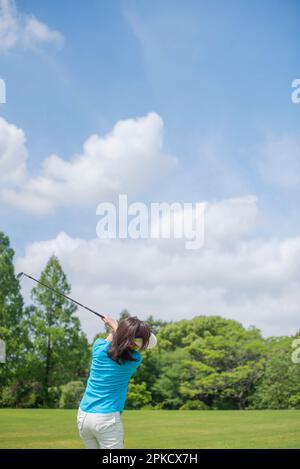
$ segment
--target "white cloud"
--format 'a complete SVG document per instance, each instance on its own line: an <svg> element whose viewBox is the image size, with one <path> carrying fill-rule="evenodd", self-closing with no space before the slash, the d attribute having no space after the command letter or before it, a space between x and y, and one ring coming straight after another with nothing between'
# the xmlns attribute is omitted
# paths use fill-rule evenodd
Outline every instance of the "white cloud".
<svg viewBox="0 0 300 469"><path fill-rule="evenodd" d="M20 45L24 47L36 49L40 44L49 42L59 44L61 44L63 40L63 35L59 32L51 29L45 24L36 19L33 15L28 15L18 12L14 0L0 0L0 54Z"/></svg>
<svg viewBox="0 0 300 469"><path fill-rule="evenodd" d="M24 132L13 124L9 124L4 118L0 117L0 184L13 183L20 183L25 180L26 174L26 161L28 157L28 153L25 144L26 142Z"/></svg>
<svg viewBox="0 0 300 469"><path fill-rule="evenodd" d="M257 205L255 198L247 197L207 204L206 238L204 247L197 251L184 250L184 241L174 240L153 241L107 240L73 238L64 233L59 233L55 239L33 243L26 248L24 257L17 259L17 269L39 275L52 252L58 256L72 284L72 295L95 310L116 314L125 307L144 318L151 313L158 317L170 320L192 317L197 314L218 314L239 320L246 325L255 324L267 334L281 334L295 332L298 328L300 293L300 238L251 240L247 238L256 221ZM97 321L85 311L79 311L85 329L91 338L100 327Z"/></svg>
<svg viewBox="0 0 300 469"><path fill-rule="evenodd" d="M10 49L16 45L18 38L18 25L16 19L16 11L14 3L10 0L0 0L0 53L9 49Z"/></svg>
<svg viewBox="0 0 300 469"><path fill-rule="evenodd" d="M96 134L89 137L84 143L82 153L67 161L56 155L52 155L43 162L40 176L30 178L18 188L3 190L0 194L0 200L33 213L42 214L53 211L60 206L85 206L91 203L99 203L102 199L107 200L113 198L119 193L133 194L144 186L145 182L150 180L152 176L158 177L163 170L173 165L176 159L162 153L163 121L159 115L153 112L144 117L124 120L117 122L112 131L103 137Z"/></svg>
<svg viewBox="0 0 300 469"><path fill-rule="evenodd" d="M24 43L28 48L35 48L37 44L45 42L53 42L59 44L63 41L63 37L61 33L57 31L51 29L45 24L40 22L33 16L27 18L24 29L23 33Z"/></svg>

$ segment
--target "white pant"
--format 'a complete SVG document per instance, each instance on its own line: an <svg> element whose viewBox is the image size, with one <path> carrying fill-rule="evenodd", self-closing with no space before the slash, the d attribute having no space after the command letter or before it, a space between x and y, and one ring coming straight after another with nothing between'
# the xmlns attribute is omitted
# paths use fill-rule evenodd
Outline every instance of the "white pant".
<svg viewBox="0 0 300 469"><path fill-rule="evenodd" d="M77 423L80 436L84 441L86 448L91 449L124 449L124 435L122 421L120 412L104 413L88 413L79 409L77 416Z"/></svg>

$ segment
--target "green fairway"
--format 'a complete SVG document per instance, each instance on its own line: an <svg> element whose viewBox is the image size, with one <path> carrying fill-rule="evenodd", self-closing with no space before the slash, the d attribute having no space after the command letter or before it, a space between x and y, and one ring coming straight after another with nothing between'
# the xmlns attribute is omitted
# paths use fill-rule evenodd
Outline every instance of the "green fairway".
<svg viewBox="0 0 300 469"><path fill-rule="evenodd" d="M277 448L300 448L300 411L292 410L290 411L125 411L123 415L126 448ZM0 448L83 448L82 443L78 435L76 425L76 410L70 410L0 409Z"/></svg>

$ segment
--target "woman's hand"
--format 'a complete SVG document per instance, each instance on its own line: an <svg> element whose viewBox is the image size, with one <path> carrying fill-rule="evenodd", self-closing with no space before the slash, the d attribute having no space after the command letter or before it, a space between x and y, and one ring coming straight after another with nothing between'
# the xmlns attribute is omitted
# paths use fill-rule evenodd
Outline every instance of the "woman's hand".
<svg viewBox="0 0 300 469"><path fill-rule="evenodd" d="M104 320L103 318L104 323L108 325L113 331L117 331L116 330L118 326L118 321L115 320L115 319L108 315L104 315Z"/></svg>

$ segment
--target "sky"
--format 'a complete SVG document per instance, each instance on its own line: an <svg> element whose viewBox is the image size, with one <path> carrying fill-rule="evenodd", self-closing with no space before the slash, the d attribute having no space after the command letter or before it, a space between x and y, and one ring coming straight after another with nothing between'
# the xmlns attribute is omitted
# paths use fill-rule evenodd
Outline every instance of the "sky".
<svg viewBox="0 0 300 469"><path fill-rule="evenodd" d="M246 326L255 325L266 335L292 334L299 330L300 278L300 135L300 105L292 101L292 81L300 78L299 31L300 5L298 1L186 0L133 1L63 0L59 3L48 0L0 0L0 77L6 84L6 103L0 104L0 227L9 237L15 249L15 268L39 276L51 254L57 254L72 286L73 296L90 307L116 316L125 308L145 319L149 314L168 320L187 319L199 314L217 314L240 321ZM117 202L119 194L127 194L129 202L205 203L205 239L202 249L186 250L184 240L122 239L102 240L96 234L98 203ZM90 338L102 327L84 311L77 310L83 327ZM32 286L25 281L22 287L26 299Z"/></svg>

